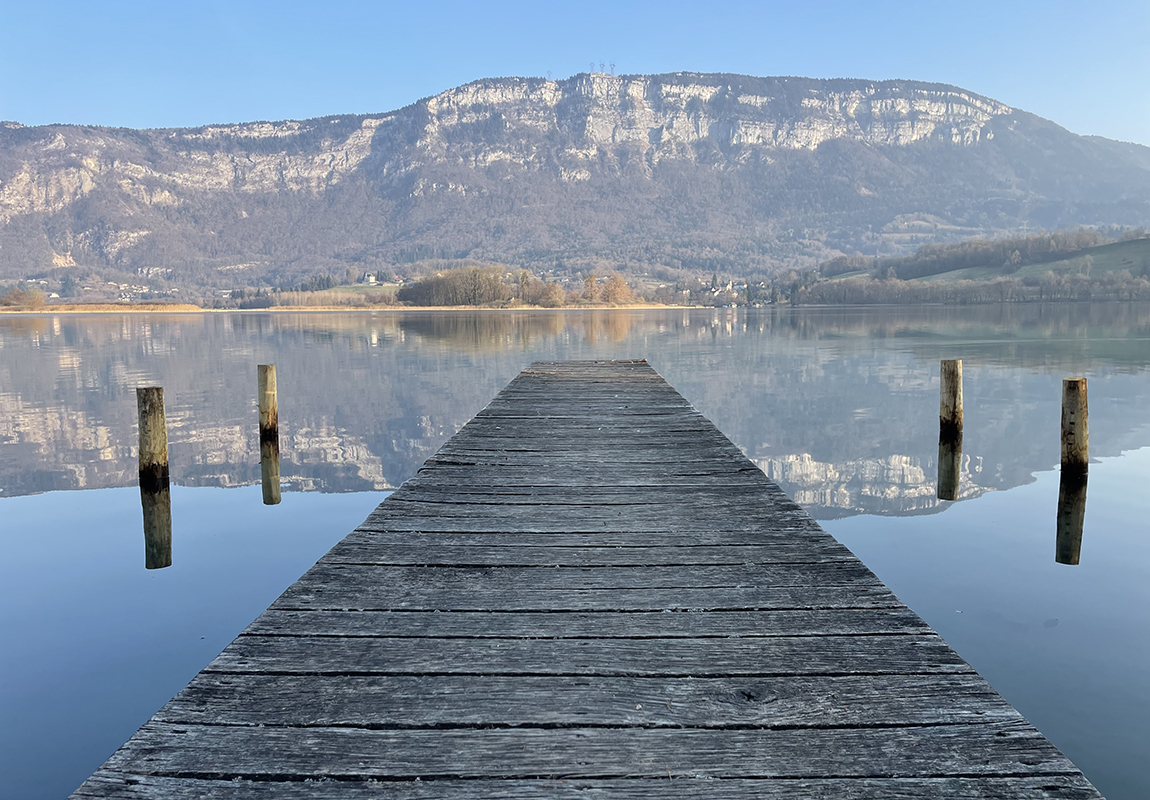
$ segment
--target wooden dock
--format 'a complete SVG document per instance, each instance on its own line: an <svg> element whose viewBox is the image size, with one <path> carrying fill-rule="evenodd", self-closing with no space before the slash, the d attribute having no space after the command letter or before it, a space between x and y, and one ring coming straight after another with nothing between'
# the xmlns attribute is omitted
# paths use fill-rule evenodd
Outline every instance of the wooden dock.
<svg viewBox="0 0 1150 800"><path fill-rule="evenodd" d="M644 362L538 362L522 373L359 527L319 561L78 789L75 798L392 798L404 800L526 798L795 798L846 799L1100 798L1082 774L854 556L824 531Z"/></svg>

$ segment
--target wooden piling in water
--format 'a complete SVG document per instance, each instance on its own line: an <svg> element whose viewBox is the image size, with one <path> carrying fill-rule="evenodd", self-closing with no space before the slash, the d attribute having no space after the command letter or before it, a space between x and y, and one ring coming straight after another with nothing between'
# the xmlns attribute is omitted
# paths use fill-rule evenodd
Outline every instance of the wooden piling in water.
<svg viewBox="0 0 1150 800"><path fill-rule="evenodd" d="M958 499L961 467L963 423L962 374L962 360L941 360L940 367L939 443L937 497L943 500L953 501Z"/></svg>
<svg viewBox="0 0 1150 800"><path fill-rule="evenodd" d="M1085 377L1071 377L1063 380L1061 427L1061 466L1064 473L1070 471L1085 473L1088 469L1089 458L1088 441L1088 423L1087 382Z"/></svg>
<svg viewBox="0 0 1150 800"><path fill-rule="evenodd" d="M171 566L171 517L167 431L162 387L138 387L137 394L139 429L139 474L145 543L145 565L148 570Z"/></svg>
<svg viewBox="0 0 1150 800"><path fill-rule="evenodd" d="M1063 470L1060 480L1060 488L1056 521L1056 550L1055 559L1057 563L1071 565L1079 564L1085 513L1087 490L1087 475L1084 471L1072 470Z"/></svg>
<svg viewBox="0 0 1150 800"><path fill-rule="evenodd" d="M957 436L949 439L940 437L938 452L938 470L937 497L942 500L954 501L958 499L961 469L962 445L962 437L960 432Z"/></svg>
<svg viewBox="0 0 1150 800"><path fill-rule="evenodd" d="M274 365L258 365L258 389L261 474L264 504L271 505L281 503L278 429L278 405L276 375L276 369Z"/></svg>
<svg viewBox="0 0 1150 800"><path fill-rule="evenodd" d="M168 487L169 477L168 446L163 391L162 387L138 387L137 392L139 427L139 470L141 487L152 491Z"/></svg>
<svg viewBox="0 0 1150 800"><path fill-rule="evenodd" d="M951 439L962 434L963 425L962 360L942 360L940 366L940 441L944 438Z"/></svg>

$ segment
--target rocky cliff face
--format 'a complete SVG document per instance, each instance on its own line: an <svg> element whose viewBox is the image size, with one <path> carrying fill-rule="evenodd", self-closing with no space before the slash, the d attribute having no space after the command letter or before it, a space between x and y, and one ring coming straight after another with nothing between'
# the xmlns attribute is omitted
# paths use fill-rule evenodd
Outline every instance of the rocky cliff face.
<svg viewBox="0 0 1150 800"><path fill-rule="evenodd" d="M1022 225L1150 223L1150 148L1076 136L1040 119L956 87L903 81L814 80L677 73L659 76L580 75L563 81L512 78L476 81L388 114L147 131L61 126L0 125L0 269L5 276L77 265L175 271L170 278L205 282L284 277L341 265L392 266L430 255L492 259L534 267L609 262L613 265L762 269L803 264L839 252L897 252L927 241L1012 230Z"/></svg>

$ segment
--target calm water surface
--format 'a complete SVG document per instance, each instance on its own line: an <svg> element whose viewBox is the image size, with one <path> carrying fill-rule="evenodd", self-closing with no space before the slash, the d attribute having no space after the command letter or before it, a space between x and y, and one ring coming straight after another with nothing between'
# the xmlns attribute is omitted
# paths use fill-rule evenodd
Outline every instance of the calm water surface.
<svg viewBox="0 0 1150 800"><path fill-rule="evenodd" d="M1150 798L1150 367L1150 307L1109 304L1013 308L403 314L230 314L175 316L0 317L0 725L0 783L13 798L63 798L327 549L347 533L526 365L537 358L644 358L870 567L1085 771L1110 800ZM135 386L165 386L173 481L173 567L146 572L135 471ZM1069 375L1088 376L1092 457L1080 565L1054 564L1060 384ZM938 364L940 358L964 359L966 425L960 501L936 501ZM258 363L278 364L284 501L275 508L261 505L255 387Z"/></svg>

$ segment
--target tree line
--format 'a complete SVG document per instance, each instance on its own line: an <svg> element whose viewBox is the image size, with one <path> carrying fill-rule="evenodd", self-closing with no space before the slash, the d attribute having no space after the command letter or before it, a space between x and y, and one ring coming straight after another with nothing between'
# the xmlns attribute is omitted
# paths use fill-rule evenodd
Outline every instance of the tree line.
<svg viewBox="0 0 1150 800"><path fill-rule="evenodd" d="M855 271L868 270L873 277L906 280L936 275L960 269L975 267L1001 267L1009 275L1025 266L1058 260L1078 251L1111 243L1115 240L1098 229L1078 228L995 240L977 238L950 244L925 244L909 256L886 258L869 257L858 254L838 257L819 265L818 272L821 277L827 278ZM1143 228L1125 232L1121 239L1143 238L1148 234Z"/></svg>
<svg viewBox="0 0 1150 800"><path fill-rule="evenodd" d="M572 305L591 304L624 305L635 301L634 291L622 276L613 272L603 280L595 273L587 274L580 283L566 289L560 282L540 280L527 270L505 273L501 267L477 267L470 266L443 271L404 286L397 292L397 301L416 306L492 306L525 305L554 308Z"/></svg>
<svg viewBox="0 0 1150 800"><path fill-rule="evenodd" d="M45 295L40 289L19 284L0 295L0 307L19 308L34 310L42 308L45 304Z"/></svg>

